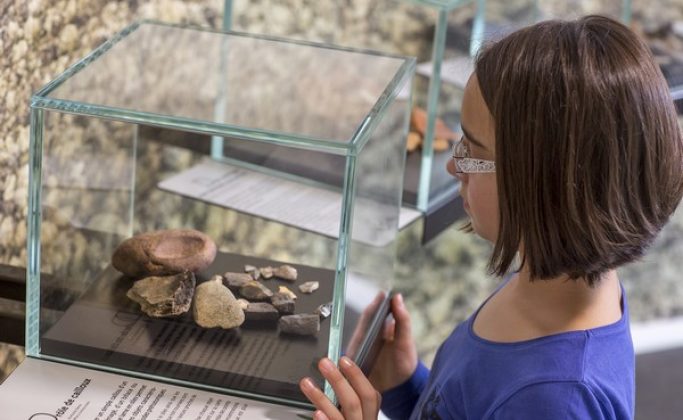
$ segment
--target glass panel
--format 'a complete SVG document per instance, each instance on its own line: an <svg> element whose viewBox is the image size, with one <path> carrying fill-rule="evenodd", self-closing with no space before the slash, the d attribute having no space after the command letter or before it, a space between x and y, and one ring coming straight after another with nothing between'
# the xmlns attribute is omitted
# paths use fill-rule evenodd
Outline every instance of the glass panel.
<svg viewBox="0 0 683 420"><path fill-rule="evenodd" d="M130 28L32 97L31 210L29 217L28 354L206 387L298 405L308 404L297 386L303 375L322 381L315 364L320 357L339 352L347 276L366 277L376 282L390 277L403 167L402 150L408 116L406 102L392 102L415 68L411 59L150 24ZM209 298L227 291L226 271L244 277L248 265L256 267L257 280L272 294L285 286L297 295L293 308L281 308L283 312L309 316L303 336L288 333L278 310L256 320L247 290L232 286L237 297L249 297L248 320L226 329L201 327L194 312L205 300L197 296L219 276ZM167 273L127 273L122 266L139 257L154 267L179 258L193 240L186 238L139 244L115 264L114 251L128 237L170 229L193 229L206 235L215 243L216 257L199 268L168 269L173 279L163 278ZM288 280L266 270L288 263L299 275ZM158 306L153 299L165 283L171 285ZM321 308L338 308L335 316L318 316ZM317 290L299 289L306 282L317 282ZM137 288L150 283L144 292Z"/></svg>
<svg viewBox="0 0 683 420"><path fill-rule="evenodd" d="M389 309L389 298L393 287L395 251L395 239L398 231L399 207L401 200L402 176L405 160L404 143L395 139L402 139L407 129L410 100L406 98L398 98L391 105L369 140L356 159L356 183L354 191L353 224L348 259L348 273L345 292L346 302L341 351L354 359L367 371L371 365L378 349L381 327ZM336 357L340 351L331 346L331 357ZM405 79L406 88L410 87L411 79Z"/></svg>
<svg viewBox="0 0 683 420"><path fill-rule="evenodd" d="M351 141L360 124L404 63L405 59L269 39L232 35L153 24L142 24L106 50L106 46L78 72L47 94L48 98L75 103L51 105L88 112L107 112L113 109L156 117L167 117L201 127L200 122L224 124L246 130L250 129L285 135L347 143Z"/></svg>

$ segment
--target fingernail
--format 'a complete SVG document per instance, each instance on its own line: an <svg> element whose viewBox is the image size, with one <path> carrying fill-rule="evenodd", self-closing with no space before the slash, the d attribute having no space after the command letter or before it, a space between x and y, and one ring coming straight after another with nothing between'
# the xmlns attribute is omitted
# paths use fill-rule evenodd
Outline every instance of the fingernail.
<svg viewBox="0 0 683 420"><path fill-rule="evenodd" d="M398 293L400 294L397 294L399 304L402 306L404 306L404 303L402 294Z"/></svg>
<svg viewBox="0 0 683 420"><path fill-rule="evenodd" d="M311 389L314 387L312 380L310 378L306 377L301 382L303 387Z"/></svg>
<svg viewBox="0 0 683 420"><path fill-rule="evenodd" d="M329 358L322 358L319 365L321 371L329 372L333 370L334 369L334 365Z"/></svg>
<svg viewBox="0 0 683 420"><path fill-rule="evenodd" d="M343 366L348 368L352 367L353 363L352 362L347 356L343 356L340 360L340 362Z"/></svg>

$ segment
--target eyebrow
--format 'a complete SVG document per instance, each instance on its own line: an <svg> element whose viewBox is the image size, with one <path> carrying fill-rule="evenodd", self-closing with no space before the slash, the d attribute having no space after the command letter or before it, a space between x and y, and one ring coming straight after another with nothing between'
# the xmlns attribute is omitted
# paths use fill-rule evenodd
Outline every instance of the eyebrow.
<svg viewBox="0 0 683 420"><path fill-rule="evenodd" d="M468 140L480 148L484 150L488 150L487 149L482 142L474 138L461 122L461 128Z"/></svg>

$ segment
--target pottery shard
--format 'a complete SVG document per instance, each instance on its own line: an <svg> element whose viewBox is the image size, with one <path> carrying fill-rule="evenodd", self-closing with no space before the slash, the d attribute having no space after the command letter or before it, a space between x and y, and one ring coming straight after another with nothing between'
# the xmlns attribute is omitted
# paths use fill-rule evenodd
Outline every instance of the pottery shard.
<svg viewBox="0 0 683 420"><path fill-rule="evenodd" d="M287 315L280 318L278 324L281 333L308 336L316 336L320 329L320 317L316 314L297 314L295 315Z"/></svg>
<svg viewBox="0 0 683 420"><path fill-rule="evenodd" d="M119 245L112 256L112 265L121 272L129 276L139 278L139 277L156 276L179 273L184 271L197 272L201 271L212 263L216 254L216 245L210 237L199 231L187 229L176 229L172 230L162 230L143 233L126 240Z"/></svg>
<svg viewBox="0 0 683 420"><path fill-rule="evenodd" d="M239 292L245 299L252 301L261 301L268 300L274 293L260 282L252 280L240 287Z"/></svg>
<svg viewBox="0 0 683 420"><path fill-rule="evenodd" d="M223 284L227 287L234 293L238 293L241 287L245 285L253 280L250 274L246 273L241 273L227 272L223 274Z"/></svg>
<svg viewBox="0 0 683 420"><path fill-rule="evenodd" d="M273 270L273 275L278 278L285 280L292 281L296 280L298 275L297 270L293 267L289 265L282 265Z"/></svg>
<svg viewBox="0 0 683 420"><path fill-rule="evenodd" d="M280 314L276 308L272 305L268 303L262 302L257 302L255 303L250 303L244 312L246 321L275 321L279 318Z"/></svg>
<svg viewBox="0 0 683 420"><path fill-rule="evenodd" d="M193 307L193 315L196 323L201 326L208 328L219 327L225 329L235 328L241 325L245 319L244 313L236 299L230 290L224 286L218 277L198 285L195 294L195 303Z"/></svg>
<svg viewBox="0 0 683 420"><path fill-rule="evenodd" d="M142 311L151 317L167 317L180 315L188 311L191 305L196 281L194 274L190 272L177 274L168 276L153 276L142 279L135 282L132 288L128 290L127 295L130 299L141 305Z"/></svg>
<svg viewBox="0 0 683 420"><path fill-rule="evenodd" d="M411 113L410 127L412 131L416 131L419 135L424 138L427 127L428 115L425 109L418 107L414 107ZM441 118L435 118L434 137L449 140L457 140L457 134L449 128L447 124Z"/></svg>
<svg viewBox="0 0 683 420"><path fill-rule="evenodd" d="M284 293L278 292L273 295L270 299L273 306L277 309L279 313L287 315L289 314L293 314L295 309L295 303L291 296Z"/></svg>
<svg viewBox="0 0 683 420"><path fill-rule="evenodd" d="M319 282L315 281L308 281L298 286L299 290L303 293L309 294L312 293L319 288Z"/></svg>

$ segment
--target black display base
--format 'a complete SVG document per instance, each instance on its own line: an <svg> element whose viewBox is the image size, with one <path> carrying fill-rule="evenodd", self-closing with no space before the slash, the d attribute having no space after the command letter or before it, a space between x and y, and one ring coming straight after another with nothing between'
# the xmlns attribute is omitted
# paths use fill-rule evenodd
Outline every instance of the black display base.
<svg viewBox="0 0 683 420"><path fill-rule="evenodd" d="M198 385L218 387L304 403L308 401L299 390L298 383L303 376L310 376L322 385L322 379L316 367L317 360L327 355L330 330L330 318L323 320L318 336L298 337L279 333L276 326L244 326L229 330L217 328L206 329L196 325L190 312L174 318L151 318L140 312L139 307L124 296L133 281L108 267L93 283L86 293L66 310L62 318L41 337L41 354L95 364L104 368L121 369L137 374L146 374L192 382ZM332 301L335 271L295 264L300 278L295 282L276 279L263 280L263 284L275 291L281 284L298 294L295 313L312 313L319 305ZM198 283L208 280L212 275L229 271L242 273L245 263L257 266L279 266L281 262L220 252L212 265L197 275ZM320 288L312 294L301 294L296 285L311 280L319 281Z"/></svg>

